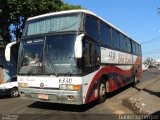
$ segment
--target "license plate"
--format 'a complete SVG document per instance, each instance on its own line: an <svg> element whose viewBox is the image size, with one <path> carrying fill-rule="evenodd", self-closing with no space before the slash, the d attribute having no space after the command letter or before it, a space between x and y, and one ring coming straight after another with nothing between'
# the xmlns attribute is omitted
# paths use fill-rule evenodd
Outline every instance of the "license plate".
<svg viewBox="0 0 160 120"><path fill-rule="evenodd" d="M39 94L38 97L40 99L48 100L48 98L49 100L48 95L43 94Z"/></svg>

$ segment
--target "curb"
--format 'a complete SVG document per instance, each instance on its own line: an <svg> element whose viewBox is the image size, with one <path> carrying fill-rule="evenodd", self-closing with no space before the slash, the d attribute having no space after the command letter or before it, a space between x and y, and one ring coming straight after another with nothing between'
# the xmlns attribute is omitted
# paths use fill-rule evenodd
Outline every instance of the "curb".
<svg viewBox="0 0 160 120"><path fill-rule="evenodd" d="M149 86L155 82L160 80L160 76L159 76L155 78L147 81L143 81L136 85L134 88L139 90L139 91L144 89Z"/></svg>

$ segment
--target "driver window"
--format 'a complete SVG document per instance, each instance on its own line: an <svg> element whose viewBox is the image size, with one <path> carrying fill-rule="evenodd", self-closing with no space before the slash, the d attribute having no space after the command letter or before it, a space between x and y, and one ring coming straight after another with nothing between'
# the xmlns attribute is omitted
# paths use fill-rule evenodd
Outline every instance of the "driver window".
<svg viewBox="0 0 160 120"><path fill-rule="evenodd" d="M92 67L91 56L92 58L91 51L91 46L92 48L91 43L86 42L84 46L84 52L83 50L84 58L84 62L85 64L84 65L87 70L88 67Z"/></svg>
<svg viewBox="0 0 160 120"><path fill-rule="evenodd" d="M83 65L84 71L86 74L95 70L99 68L100 64L100 47L94 43L90 42L88 41L90 40L86 40L83 45L84 46L83 49L83 63L84 61Z"/></svg>

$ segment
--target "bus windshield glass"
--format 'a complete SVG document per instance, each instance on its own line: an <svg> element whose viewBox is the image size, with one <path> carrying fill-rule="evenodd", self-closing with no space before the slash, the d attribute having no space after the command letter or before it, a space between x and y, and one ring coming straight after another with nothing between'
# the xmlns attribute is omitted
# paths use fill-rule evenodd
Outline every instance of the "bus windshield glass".
<svg viewBox="0 0 160 120"><path fill-rule="evenodd" d="M77 65L77 61L74 57L74 44L76 39L76 35L54 35L50 36L46 36L46 40L44 41L43 39L45 38L39 39L29 40L25 40L21 43L20 48L19 55L18 70L18 74L34 75L38 74L41 75L45 74L50 75L61 75L80 74L81 72Z"/></svg>
<svg viewBox="0 0 160 120"><path fill-rule="evenodd" d="M73 31L79 31L81 29L82 13L71 13L73 14L68 14L56 15L47 17L37 18L32 20L32 19L27 22L26 25L26 26L23 36L27 36L41 34L49 33L54 32L62 32L66 31L64 32Z"/></svg>
<svg viewBox="0 0 160 120"><path fill-rule="evenodd" d="M19 72L20 73L26 74L32 71L35 73L33 74L37 74L42 72L42 56L44 43L43 39L35 39L33 40L24 41L20 44L19 55L19 60L18 64ZM35 69L36 67L36 71Z"/></svg>

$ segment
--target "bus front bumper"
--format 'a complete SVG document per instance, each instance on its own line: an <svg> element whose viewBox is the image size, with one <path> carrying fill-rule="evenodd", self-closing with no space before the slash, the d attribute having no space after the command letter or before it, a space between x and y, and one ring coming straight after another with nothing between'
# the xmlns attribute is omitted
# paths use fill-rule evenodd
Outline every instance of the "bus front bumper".
<svg viewBox="0 0 160 120"><path fill-rule="evenodd" d="M52 102L55 103L70 104L74 104L79 105L83 104L82 93L81 91L76 91L60 90L51 90L45 89L29 88L19 88L19 90L21 93L21 97L25 99L32 99L38 101Z"/></svg>

